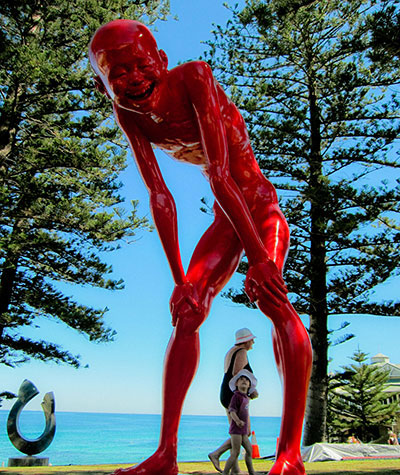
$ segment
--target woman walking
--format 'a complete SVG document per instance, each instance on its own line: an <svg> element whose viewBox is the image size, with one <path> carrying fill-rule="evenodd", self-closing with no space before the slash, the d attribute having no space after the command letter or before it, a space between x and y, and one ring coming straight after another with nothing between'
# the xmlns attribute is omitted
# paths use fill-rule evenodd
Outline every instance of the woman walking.
<svg viewBox="0 0 400 475"><path fill-rule="evenodd" d="M243 369L253 372L248 360L247 352L253 348L254 341L255 337L248 328L243 328L235 332L235 344L227 353L224 362L224 375L220 391L220 400L227 413L228 420L230 425L232 421L231 416L228 410L233 393L229 386L231 379ZM222 454L231 448L231 439L229 438L218 448L207 455L217 471L223 473L218 460ZM240 473L237 461L232 468L231 474ZM258 392L254 389L250 395L251 400L258 397ZM250 432L250 423L249 430Z"/></svg>

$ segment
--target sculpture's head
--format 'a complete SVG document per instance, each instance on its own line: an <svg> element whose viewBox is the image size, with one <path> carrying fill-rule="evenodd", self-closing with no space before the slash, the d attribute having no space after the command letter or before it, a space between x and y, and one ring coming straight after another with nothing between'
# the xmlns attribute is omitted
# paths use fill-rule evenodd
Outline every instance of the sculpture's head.
<svg viewBox="0 0 400 475"><path fill-rule="evenodd" d="M159 99L161 86L167 74L168 59L164 51L158 49L155 39L149 29L141 23L133 20L114 20L104 25L97 30L92 39L89 48L89 57L92 66L97 75L96 79L99 90L105 94L121 107L138 112L148 112L155 109Z"/></svg>

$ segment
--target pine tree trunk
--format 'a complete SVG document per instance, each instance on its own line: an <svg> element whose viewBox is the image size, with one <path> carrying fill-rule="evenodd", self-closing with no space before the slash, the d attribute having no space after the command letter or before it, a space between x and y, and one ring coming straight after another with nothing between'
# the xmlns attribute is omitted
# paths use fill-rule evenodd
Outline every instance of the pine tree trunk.
<svg viewBox="0 0 400 475"><path fill-rule="evenodd" d="M3 314L7 313L8 311L14 286L18 263L18 258L14 257L13 259L6 260L3 265L3 270L0 281L0 342L3 335L4 329L7 325L3 318Z"/></svg>
<svg viewBox="0 0 400 475"><path fill-rule="evenodd" d="M326 440L327 395L328 381L327 373L328 365L327 295L326 238L325 195L322 165L321 146L320 116L318 107L316 90L311 78L309 86L310 120L310 135L311 139L310 150L310 179L308 192L311 205L310 214L311 221L310 244L310 308L309 312L310 318L310 326L309 330L313 351L313 362L307 404L303 441L303 446Z"/></svg>
<svg viewBox="0 0 400 475"><path fill-rule="evenodd" d="M324 320L315 316L310 323L310 336L313 348L313 363L310 383L308 395L303 440L303 445L307 446L319 442L326 441L327 431L326 425L327 421L327 395L328 385L327 368L328 364L327 357L327 337L323 336L324 325L320 320Z"/></svg>
<svg viewBox="0 0 400 475"><path fill-rule="evenodd" d="M313 362L308 396L303 441L303 445L309 445L326 440L327 399L328 383L328 321L326 276L327 272L326 265L326 248L321 217L317 216L323 211L317 203L311 213L314 217L311 236L311 271L310 300L310 326L309 331L313 352Z"/></svg>

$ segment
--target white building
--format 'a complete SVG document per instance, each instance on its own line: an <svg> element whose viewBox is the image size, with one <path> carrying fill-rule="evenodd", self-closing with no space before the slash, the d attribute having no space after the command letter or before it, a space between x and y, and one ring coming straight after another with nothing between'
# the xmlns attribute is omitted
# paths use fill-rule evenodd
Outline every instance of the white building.
<svg viewBox="0 0 400 475"><path fill-rule="evenodd" d="M384 391L388 395L386 402L388 404L392 402L398 401L400 404L400 364L391 363L389 357L380 353L371 358L371 364L378 365L384 370L389 372L389 377L388 381L387 386Z"/></svg>

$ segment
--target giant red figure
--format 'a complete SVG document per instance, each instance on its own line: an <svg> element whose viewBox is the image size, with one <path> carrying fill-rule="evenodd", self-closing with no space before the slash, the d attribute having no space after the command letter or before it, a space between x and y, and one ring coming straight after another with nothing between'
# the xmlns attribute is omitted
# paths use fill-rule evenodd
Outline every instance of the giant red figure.
<svg viewBox="0 0 400 475"><path fill-rule="evenodd" d="M90 43L90 61L97 75L98 88L112 100L115 117L130 143L138 168L149 191L151 212L176 284L169 304L174 328L166 353L163 382L163 409L159 447L151 457L137 466L122 471L128 475L177 475L177 434L184 399L196 371L199 360L199 328L208 316L213 300L233 275L245 251L249 264L245 287L248 296L273 323L273 341L275 358L283 383L283 414L276 460L269 474L305 474L300 452L300 444L312 355L309 337L300 319L288 299L282 273L289 245L288 225L279 207L276 191L260 170L252 150L244 120L236 107L225 94L206 63L201 61L189 62L168 70L166 53L159 49L150 31L141 23L130 20L115 20L98 29ZM178 240L175 202L164 181L153 151L153 146L163 150L177 160L199 165L208 179L216 200L214 206L214 220L197 245L186 273L182 264Z"/></svg>

